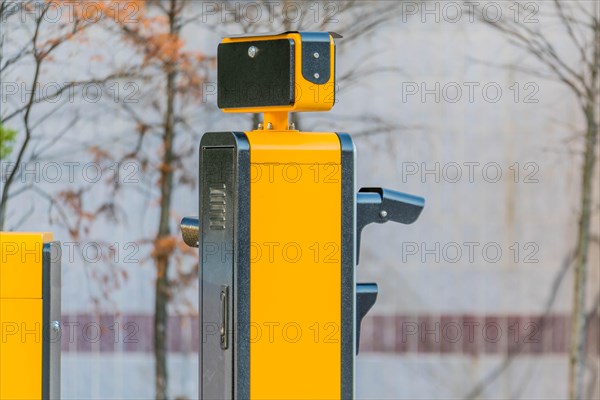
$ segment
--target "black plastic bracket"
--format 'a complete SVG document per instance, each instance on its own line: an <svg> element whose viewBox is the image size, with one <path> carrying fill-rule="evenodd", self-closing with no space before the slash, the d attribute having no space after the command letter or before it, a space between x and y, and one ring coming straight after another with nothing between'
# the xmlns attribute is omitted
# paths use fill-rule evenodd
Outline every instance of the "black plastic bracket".
<svg viewBox="0 0 600 400"><path fill-rule="evenodd" d="M378 295L378 287L376 283L356 283L356 313L357 318L356 325L356 355L359 351L360 333L362 320L375 303Z"/></svg>
<svg viewBox="0 0 600 400"><path fill-rule="evenodd" d="M324 84L328 82L330 78L330 61L331 57L330 50L330 34L327 32L300 32L302 43L302 74L304 78L310 82L317 84Z"/></svg>
<svg viewBox="0 0 600 400"><path fill-rule="evenodd" d="M410 224L416 221L424 208L425 200L424 198L407 194L389 189L379 188L361 188L357 196L357 231L356 235L357 245L357 264L359 259L361 233L363 228L370 223L384 223L390 221L406 224Z"/></svg>

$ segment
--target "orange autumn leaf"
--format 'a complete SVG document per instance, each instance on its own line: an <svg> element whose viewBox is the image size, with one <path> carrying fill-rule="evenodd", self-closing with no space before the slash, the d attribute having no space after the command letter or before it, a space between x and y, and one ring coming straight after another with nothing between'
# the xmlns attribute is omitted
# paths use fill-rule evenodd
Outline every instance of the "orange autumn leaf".
<svg viewBox="0 0 600 400"><path fill-rule="evenodd" d="M100 162L101 160L110 159L111 154L107 151L102 149L98 146L93 146L88 149L88 150L93 157L95 162Z"/></svg>
<svg viewBox="0 0 600 400"><path fill-rule="evenodd" d="M168 256L172 254L175 250L177 246L177 237L173 235L167 236L159 238L154 241L154 248L152 252L152 257L164 256Z"/></svg>

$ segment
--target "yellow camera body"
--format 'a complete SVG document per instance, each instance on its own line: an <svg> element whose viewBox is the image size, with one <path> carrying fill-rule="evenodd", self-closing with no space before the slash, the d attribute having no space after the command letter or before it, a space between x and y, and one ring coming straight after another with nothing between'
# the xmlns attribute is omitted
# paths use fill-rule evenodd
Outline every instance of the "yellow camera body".
<svg viewBox="0 0 600 400"><path fill-rule="evenodd" d="M340 35L327 32L287 32L282 34L258 36L245 36L224 38L218 48L218 106L225 112L261 113L278 112L329 111L335 103L335 38Z"/></svg>

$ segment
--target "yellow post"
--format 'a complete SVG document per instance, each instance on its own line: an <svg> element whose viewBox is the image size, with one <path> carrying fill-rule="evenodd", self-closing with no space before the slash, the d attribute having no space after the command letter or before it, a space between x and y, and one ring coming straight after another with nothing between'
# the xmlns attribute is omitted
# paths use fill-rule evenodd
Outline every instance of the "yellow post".
<svg viewBox="0 0 600 400"><path fill-rule="evenodd" d="M200 265L200 399L351 399L354 395L354 357L357 352L361 321L377 298L377 284L356 282L355 275L360 232L366 224L393 221L407 224L416 221L424 205L423 199L387 189L365 188L355 193L354 143L348 134L333 132L302 132L289 125L288 112L329 111L335 103L335 34L327 32L288 32L277 35L257 35L224 38L218 49L218 107L229 113L264 113L264 119L259 128L248 132L206 132L200 143L200 190L199 219L185 218L181 225L185 243L199 247Z"/></svg>
<svg viewBox="0 0 600 400"><path fill-rule="evenodd" d="M264 129L271 130L281 131L289 129L288 112L264 112Z"/></svg>
<svg viewBox="0 0 600 400"><path fill-rule="evenodd" d="M51 233L22 233L0 232L0 399L54 399L59 397L60 369L60 246L54 241Z"/></svg>

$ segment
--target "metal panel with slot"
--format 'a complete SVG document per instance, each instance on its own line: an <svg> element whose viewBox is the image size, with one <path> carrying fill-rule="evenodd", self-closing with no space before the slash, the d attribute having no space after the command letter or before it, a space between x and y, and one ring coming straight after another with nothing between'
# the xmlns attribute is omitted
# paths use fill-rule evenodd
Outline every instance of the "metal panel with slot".
<svg viewBox="0 0 600 400"><path fill-rule="evenodd" d="M202 179L201 214L203 218L201 225L203 258L202 263L202 324L203 336L201 356L203 365L202 382L203 397L229 399L233 397L231 380L232 360L232 350L222 344L228 342L227 336L232 333L226 330L230 313L223 306L228 307L227 300L223 298L223 287L227 288L233 286L233 246L233 228L234 178L231 167L233 162L234 149L225 147L202 148ZM218 370L225 373L214 373Z"/></svg>

